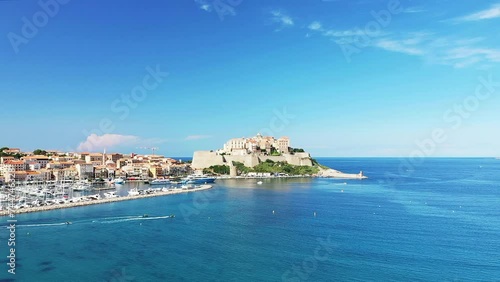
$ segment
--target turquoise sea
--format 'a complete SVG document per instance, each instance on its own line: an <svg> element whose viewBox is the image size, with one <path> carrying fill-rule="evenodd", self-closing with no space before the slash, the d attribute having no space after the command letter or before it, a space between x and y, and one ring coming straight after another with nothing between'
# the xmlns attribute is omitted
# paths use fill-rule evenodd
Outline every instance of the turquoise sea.
<svg viewBox="0 0 500 282"><path fill-rule="evenodd" d="M18 215L16 233L16 275L9 274L7 264L9 231L5 228L0 234L2 265L0 281L332 281L500 281L500 160L481 158L455 159L431 158L416 166L411 166L396 158L318 158L322 164L347 172L358 173L360 169L370 178L366 180L315 179L311 178L263 180L263 185L257 185L257 180L221 180L209 191L152 198L38 213ZM7 226L7 217L1 217L2 226ZM120 193L131 187L125 185ZM175 213L175 218L164 217Z"/></svg>

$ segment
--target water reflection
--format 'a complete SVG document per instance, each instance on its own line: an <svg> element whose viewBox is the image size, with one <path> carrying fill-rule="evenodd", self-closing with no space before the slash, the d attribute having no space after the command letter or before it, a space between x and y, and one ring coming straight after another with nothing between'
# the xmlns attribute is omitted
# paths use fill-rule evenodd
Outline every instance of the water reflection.
<svg viewBox="0 0 500 282"><path fill-rule="evenodd" d="M227 188L239 188L262 189L269 189L284 190L288 190L292 188L310 188L312 183L314 182L314 179L309 177L305 177L303 178L277 178L247 179L243 178L235 179L217 179L216 183ZM258 183L261 182L261 184Z"/></svg>

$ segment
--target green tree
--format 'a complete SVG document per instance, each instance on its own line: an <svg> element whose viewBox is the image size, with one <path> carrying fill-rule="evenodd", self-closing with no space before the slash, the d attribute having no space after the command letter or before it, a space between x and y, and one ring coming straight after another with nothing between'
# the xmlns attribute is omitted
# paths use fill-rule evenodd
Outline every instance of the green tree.
<svg viewBox="0 0 500 282"><path fill-rule="evenodd" d="M233 161L233 165L236 167L237 171L238 174L245 173L247 173L253 171L252 168L246 167L243 163L239 162Z"/></svg>
<svg viewBox="0 0 500 282"><path fill-rule="evenodd" d="M229 166L225 165L214 165L207 168L203 169L203 173L206 174L214 173L219 174L228 174L230 173L230 169Z"/></svg>
<svg viewBox="0 0 500 282"><path fill-rule="evenodd" d="M281 154L275 147L271 147L271 150L270 155L273 156L280 156Z"/></svg>
<svg viewBox="0 0 500 282"><path fill-rule="evenodd" d="M37 149L33 151L33 154L36 155L47 155L47 152L45 150Z"/></svg>
<svg viewBox="0 0 500 282"><path fill-rule="evenodd" d="M17 153L13 155L16 159L21 159L19 158L26 156L20 153Z"/></svg>

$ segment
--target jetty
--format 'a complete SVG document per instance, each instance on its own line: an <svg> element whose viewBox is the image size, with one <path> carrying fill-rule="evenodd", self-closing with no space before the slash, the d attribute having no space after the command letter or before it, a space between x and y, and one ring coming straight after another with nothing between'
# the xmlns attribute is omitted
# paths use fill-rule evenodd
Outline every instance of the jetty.
<svg viewBox="0 0 500 282"><path fill-rule="evenodd" d="M98 204L102 204L123 201L140 199L154 197L185 193L201 191L210 189L214 186L210 185L200 185L199 187L184 189L171 189L167 191L156 191L153 193L136 195L132 195L120 197L110 198L96 199L92 199L85 201L57 204L53 205L49 205L30 207L23 208L17 209L8 208L0 211L0 216L8 216L14 214L38 212L53 210L57 209L61 209L85 206Z"/></svg>

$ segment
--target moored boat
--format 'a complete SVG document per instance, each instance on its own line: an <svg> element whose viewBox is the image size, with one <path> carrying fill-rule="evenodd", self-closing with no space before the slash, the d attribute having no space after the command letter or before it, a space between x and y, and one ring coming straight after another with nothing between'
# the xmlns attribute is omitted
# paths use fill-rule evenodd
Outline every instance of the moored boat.
<svg viewBox="0 0 500 282"><path fill-rule="evenodd" d="M112 183L115 184L122 184L126 181L122 178L116 178L112 180Z"/></svg>
<svg viewBox="0 0 500 282"><path fill-rule="evenodd" d="M181 179L183 180L182 183L187 184L201 184L214 183L216 178L207 176L205 175L190 175L185 178Z"/></svg>
<svg viewBox="0 0 500 282"><path fill-rule="evenodd" d="M150 182L150 185L165 185L170 184L170 180L168 179L155 179Z"/></svg>
<svg viewBox="0 0 500 282"><path fill-rule="evenodd" d="M128 190L128 195L131 196L136 196L140 194L137 188L135 188L131 189L129 192Z"/></svg>
<svg viewBox="0 0 500 282"><path fill-rule="evenodd" d="M116 193L115 191L111 191L113 192L108 192L104 193L104 197L107 198L115 198L119 197Z"/></svg>

